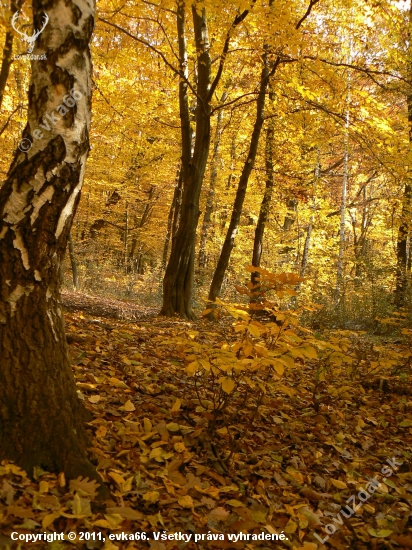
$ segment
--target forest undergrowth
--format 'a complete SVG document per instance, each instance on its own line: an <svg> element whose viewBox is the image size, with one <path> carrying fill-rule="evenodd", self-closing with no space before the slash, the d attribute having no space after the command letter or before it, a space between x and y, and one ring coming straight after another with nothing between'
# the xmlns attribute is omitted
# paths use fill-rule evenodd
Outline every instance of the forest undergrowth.
<svg viewBox="0 0 412 550"><path fill-rule="evenodd" d="M79 396L89 411L90 456L111 493L110 501L97 501L97 484L86 479L70 480L36 469L34 480L12 463L3 462L0 467L0 548L9 549L11 533L67 533L64 541L21 543L14 548L154 549L161 550L216 548L251 549L282 548L311 549L330 547L339 549L412 548L412 400L411 391L412 333L401 313L383 321L399 330L390 337L376 337L364 332L322 330L316 333L299 324L303 313L317 310L313 303L297 309L279 309L279 299L294 295L299 278L292 274L274 275L260 268L259 293L247 286L236 289L241 295L253 298L250 305L219 302L219 307L193 322L157 317L150 308L73 293L64 294L67 339ZM121 540L122 534L141 533L140 540ZM81 540L82 534L95 532L94 540ZM68 533L76 533L75 540L68 540ZM248 534L249 540L238 537L240 533ZM215 322L205 319L213 313Z"/></svg>

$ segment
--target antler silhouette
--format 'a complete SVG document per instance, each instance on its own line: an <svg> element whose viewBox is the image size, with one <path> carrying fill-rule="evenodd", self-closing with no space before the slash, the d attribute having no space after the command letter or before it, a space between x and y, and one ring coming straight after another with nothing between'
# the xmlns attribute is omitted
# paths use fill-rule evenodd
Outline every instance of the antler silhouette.
<svg viewBox="0 0 412 550"><path fill-rule="evenodd" d="M28 53L32 53L34 46L35 41L47 25L49 18L47 14L44 14L43 19L42 28L39 30L35 30L34 34L29 37L26 33L22 32L15 26L19 18L19 13L18 11L13 14L12 20L12 26L16 32L17 32L22 36L24 41L28 43Z"/></svg>

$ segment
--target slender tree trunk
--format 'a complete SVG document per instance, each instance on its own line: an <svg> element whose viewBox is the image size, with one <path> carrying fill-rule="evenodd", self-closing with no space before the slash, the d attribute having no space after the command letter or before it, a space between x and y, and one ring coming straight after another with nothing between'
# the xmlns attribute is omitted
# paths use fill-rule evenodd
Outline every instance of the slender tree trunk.
<svg viewBox="0 0 412 550"><path fill-rule="evenodd" d="M355 287L359 287L361 283L361 279L365 257L366 249L366 237L369 223L368 222L367 192L367 187L365 184L362 191L363 195L362 217L360 231L359 235L357 234L355 226L355 220L353 220L354 249L355 261Z"/></svg>
<svg viewBox="0 0 412 550"><path fill-rule="evenodd" d="M266 134L265 160L266 178L266 184L263 198L260 209L259 216L255 231L252 258L252 266L256 267L260 267L263 247L263 241L265 226L267 222L274 186L273 160L274 123L273 118L269 118ZM256 288L256 293L258 296L259 290L259 272L252 272L251 277L251 282Z"/></svg>
<svg viewBox="0 0 412 550"><path fill-rule="evenodd" d="M314 175L313 192L312 207L312 211L307 230L301 264L300 273L300 277L304 277L308 263L309 259L309 253L311 241L311 236L315 217L316 205L316 191L319 178L320 174L320 152L318 148L318 153L317 157L315 170ZM296 288L300 288L300 282Z"/></svg>
<svg viewBox="0 0 412 550"><path fill-rule="evenodd" d="M286 231L290 231L291 228L295 221L296 217L295 212L296 214L298 202L296 199L289 199L286 201L286 205L288 209L288 211L285 217L283 226L283 230Z"/></svg>
<svg viewBox="0 0 412 550"><path fill-rule="evenodd" d="M345 131L344 140L344 153L343 172L342 189L340 213L339 250L337 272L336 295L336 300L338 300L340 295L343 278L343 269L345 246L345 235L346 213L347 192L348 178L349 148L349 113L350 91L350 80L348 76L348 89L346 101L347 108L346 109Z"/></svg>
<svg viewBox="0 0 412 550"><path fill-rule="evenodd" d="M68 240L68 244L69 254L72 271L73 286L76 291L77 291L79 287L78 280L78 272L77 263L75 255L73 242L71 233L69 233Z"/></svg>
<svg viewBox="0 0 412 550"><path fill-rule="evenodd" d="M0 190L0 459L11 459L30 473L35 465L54 472L64 471L68 478L87 476L100 479L86 457L87 439L84 422L86 414L77 394L66 345L64 322L60 302L60 269L72 223L79 199L89 147L91 87L91 59L89 45L94 25L94 3L90 0L49 0L47 4L48 25L36 41L34 54L47 53L47 60L33 62L28 102L28 122L23 133L24 140L16 151L6 180ZM39 0L33 0L34 27L38 26L44 14L44 4Z"/></svg>
<svg viewBox="0 0 412 550"><path fill-rule="evenodd" d="M11 27L6 32L5 40L5 44L3 50L2 64L0 71L0 110L2 105L4 96L5 88L7 82L12 61L12 54L13 40L14 36ZM14 1L12 0L10 4L10 8L11 14L13 14L21 9L24 0L18 0Z"/></svg>
<svg viewBox="0 0 412 550"><path fill-rule="evenodd" d="M412 188L410 184L406 182L404 192L401 216L401 220L398 231L396 254L397 260L395 299L395 305L399 308L404 306L405 302L407 286L407 266L408 262L407 245L411 215L411 208Z"/></svg>
<svg viewBox="0 0 412 550"><path fill-rule="evenodd" d="M217 178L220 156L219 156L221 137L223 129L222 125L223 117L223 111L221 108L218 113L216 128L216 133L213 152L210 182L207 199L205 212L203 220L199 250L198 265L203 268L207 265L206 245L208 233L211 222L211 216L213 209L213 204L215 192L215 187ZM227 92L224 92L220 101L223 104L227 97Z"/></svg>
<svg viewBox="0 0 412 550"><path fill-rule="evenodd" d="M129 226L129 206L128 201L126 201L125 214L125 218L124 239L124 264L125 270L127 273L128 267L128 248Z"/></svg>
<svg viewBox="0 0 412 550"><path fill-rule="evenodd" d="M245 163L241 174L235 199L229 226L217 265L213 277L209 293L209 301L214 302L217 297L219 297L225 273L227 269L238 229L249 178L253 168L257 152L260 135L264 120L264 113L265 97L268 81L268 68L265 60L265 65L262 70L258 95L256 116L247 159Z"/></svg>
<svg viewBox="0 0 412 550"><path fill-rule="evenodd" d="M404 307L406 298L408 266L407 241L410 227L411 211L412 185L409 179L405 184L400 225L398 230L397 249L396 285L394 301L397 308ZM412 38L412 3L409 12L409 26L408 33L409 45L407 57L408 92L407 95L408 123L409 127L409 142L412 147L412 51L412 45L409 43Z"/></svg>

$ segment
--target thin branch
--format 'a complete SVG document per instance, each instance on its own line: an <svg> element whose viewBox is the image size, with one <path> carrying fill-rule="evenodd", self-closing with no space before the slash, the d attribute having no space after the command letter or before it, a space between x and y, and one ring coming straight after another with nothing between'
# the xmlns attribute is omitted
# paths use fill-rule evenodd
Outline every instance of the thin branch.
<svg viewBox="0 0 412 550"><path fill-rule="evenodd" d="M108 105L122 118L124 118L124 115L120 112L114 107L113 107L109 101L102 92L97 84L93 78L92 81L93 84L99 92L100 94Z"/></svg>
<svg viewBox="0 0 412 550"><path fill-rule="evenodd" d="M160 56L166 65L180 78L184 79L188 86L196 97L201 100L196 91L191 84L185 77L174 65L170 63L164 54L147 41L134 35L127 30L114 23L113 23L102 18L99 18L98 20L122 32L133 39L149 48L155 53Z"/></svg>
<svg viewBox="0 0 412 550"><path fill-rule="evenodd" d="M1 136L8 126L13 116L22 106L21 104L17 106L15 110L11 113L2 129L0 131L0 136Z"/></svg>
<svg viewBox="0 0 412 550"><path fill-rule="evenodd" d="M298 30L302 24L307 18L310 14L314 5L315 5L321 0L310 0L310 2L306 12L298 22L296 25L296 30Z"/></svg>
<svg viewBox="0 0 412 550"><path fill-rule="evenodd" d="M366 74L372 78L371 75L388 76L402 81L409 84L408 80L401 76L387 71L381 71L373 69L366 67L362 67L349 63L339 62L335 62L322 58L316 56L304 55L303 58L308 59L314 61L320 61L326 64L337 67L343 67L355 70ZM382 85L374 80L377 84L381 86Z"/></svg>
<svg viewBox="0 0 412 550"><path fill-rule="evenodd" d="M144 4L150 5L158 8L161 10L171 13L175 15L177 14L176 11L166 8L160 5L153 2L151 2L147 0L142 0Z"/></svg>
<svg viewBox="0 0 412 550"><path fill-rule="evenodd" d="M120 26L105 19L99 18L98 20L108 25L113 27L127 35L133 39L144 45L161 57L164 62L176 75L181 76L180 71L169 62L164 54L147 41L134 35L127 30Z"/></svg>
<svg viewBox="0 0 412 550"><path fill-rule="evenodd" d="M226 37L222 52L220 56L220 61L218 69L208 94L208 102L212 97L214 92L220 80L223 71L224 65L229 48L232 34L238 25L243 22L247 15L249 14L250 10L245 10L235 18L231 26L226 35ZM253 6L256 2L256 0L252 0Z"/></svg>

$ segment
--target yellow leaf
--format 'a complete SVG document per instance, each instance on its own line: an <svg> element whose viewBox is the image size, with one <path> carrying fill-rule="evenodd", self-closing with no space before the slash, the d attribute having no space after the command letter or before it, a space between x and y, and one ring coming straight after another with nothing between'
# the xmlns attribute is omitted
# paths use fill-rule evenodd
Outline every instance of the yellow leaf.
<svg viewBox="0 0 412 550"><path fill-rule="evenodd" d="M156 503L159 499L160 493L156 491L150 491L143 495L143 499L147 502L151 504L152 504Z"/></svg>
<svg viewBox="0 0 412 550"><path fill-rule="evenodd" d="M194 375L199 369L199 364L197 360L193 361L186 367L186 372L190 375Z"/></svg>
<svg viewBox="0 0 412 550"><path fill-rule="evenodd" d="M231 499L226 502L226 504L231 506L234 507L245 507L245 504L235 499Z"/></svg>
<svg viewBox="0 0 412 550"><path fill-rule="evenodd" d="M81 497L76 493L74 496L72 503L72 511L75 516L79 517L88 516L92 516L91 505L90 500Z"/></svg>
<svg viewBox="0 0 412 550"><path fill-rule="evenodd" d="M307 358L312 359L317 359L318 355L316 349L311 346L304 346L300 349L302 349L303 353Z"/></svg>
<svg viewBox="0 0 412 550"><path fill-rule="evenodd" d="M163 449L160 447L159 447L152 450L149 456L149 458L156 458L163 454Z"/></svg>
<svg viewBox="0 0 412 550"><path fill-rule="evenodd" d="M122 476L115 472L112 471L108 473L108 474L117 485L122 490L123 487L125 482L124 478Z"/></svg>
<svg viewBox="0 0 412 550"><path fill-rule="evenodd" d="M60 512L55 512L45 515L42 521L42 528L45 530L58 518L60 517Z"/></svg>
<svg viewBox="0 0 412 550"><path fill-rule="evenodd" d="M172 432L176 432L180 429L178 424L174 422L172 422L168 424L167 423L166 427L168 431Z"/></svg>
<svg viewBox="0 0 412 550"><path fill-rule="evenodd" d="M178 442L174 444L174 448L176 452L183 452L187 450L186 447L183 442Z"/></svg>
<svg viewBox="0 0 412 550"><path fill-rule="evenodd" d="M344 482L340 480L331 479L332 484L337 488L340 489L346 489L348 488L345 482Z"/></svg>
<svg viewBox="0 0 412 550"><path fill-rule="evenodd" d="M224 435L228 434L228 431L226 427L222 427L224 428L221 428L215 431L221 435Z"/></svg>
<svg viewBox="0 0 412 550"><path fill-rule="evenodd" d="M122 381L114 377L110 377L109 379L108 377L108 382L112 385L118 388L123 389L129 389L129 387Z"/></svg>
<svg viewBox="0 0 412 550"><path fill-rule="evenodd" d="M124 407L125 411L130 412L134 411L136 410L134 404L129 400L125 403Z"/></svg>
<svg viewBox="0 0 412 550"><path fill-rule="evenodd" d="M261 332L260 331L260 330L256 325L250 324L247 327L248 331L251 335L255 337L259 337Z"/></svg>
<svg viewBox="0 0 412 550"><path fill-rule="evenodd" d="M232 392L235 386L235 382L230 378L229 377L225 377L222 381L221 383L223 391L228 394Z"/></svg>
<svg viewBox="0 0 412 550"><path fill-rule="evenodd" d="M282 376L284 372L285 368L281 363L275 362L273 363L273 367L276 372L279 376Z"/></svg>
<svg viewBox="0 0 412 550"><path fill-rule="evenodd" d="M368 527L368 532L371 536L381 538L385 538L389 536L393 532L392 530L384 529L374 529L370 527L369 529Z"/></svg>
<svg viewBox="0 0 412 550"><path fill-rule="evenodd" d="M49 483L46 481L41 480L39 484L39 494L46 493L49 491Z"/></svg>
<svg viewBox="0 0 412 550"><path fill-rule="evenodd" d="M143 422L144 426L144 429L145 433L150 433L152 430L152 425L151 421L147 418L144 418Z"/></svg>
<svg viewBox="0 0 412 550"><path fill-rule="evenodd" d="M296 522L295 522L291 519L289 519L284 529L284 531L286 534L290 534L295 532L298 526Z"/></svg>
<svg viewBox="0 0 412 550"><path fill-rule="evenodd" d="M171 412L175 412L179 411L180 408L182 403L181 402L181 401L178 397L171 408Z"/></svg>
<svg viewBox="0 0 412 550"><path fill-rule="evenodd" d="M186 495L178 498L178 504L184 508L188 508L192 509L194 505L193 502L192 497L188 496L190 495Z"/></svg>
<svg viewBox="0 0 412 550"><path fill-rule="evenodd" d="M293 396L296 392L294 389L287 387L281 384L277 384L276 388L290 396Z"/></svg>
<svg viewBox="0 0 412 550"><path fill-rule="evenodd" d="M100 438L100 437L104 437L107 433L107 428L105 426L101 425L96 432L96 436Z"/></svg>
<svg viewBox="0 0 412 550"><path fill-rule="evenodd" d="M88 399L90 403L95 404L99 402L101 398L99 395L93 395L88 398Z"/></svg>

